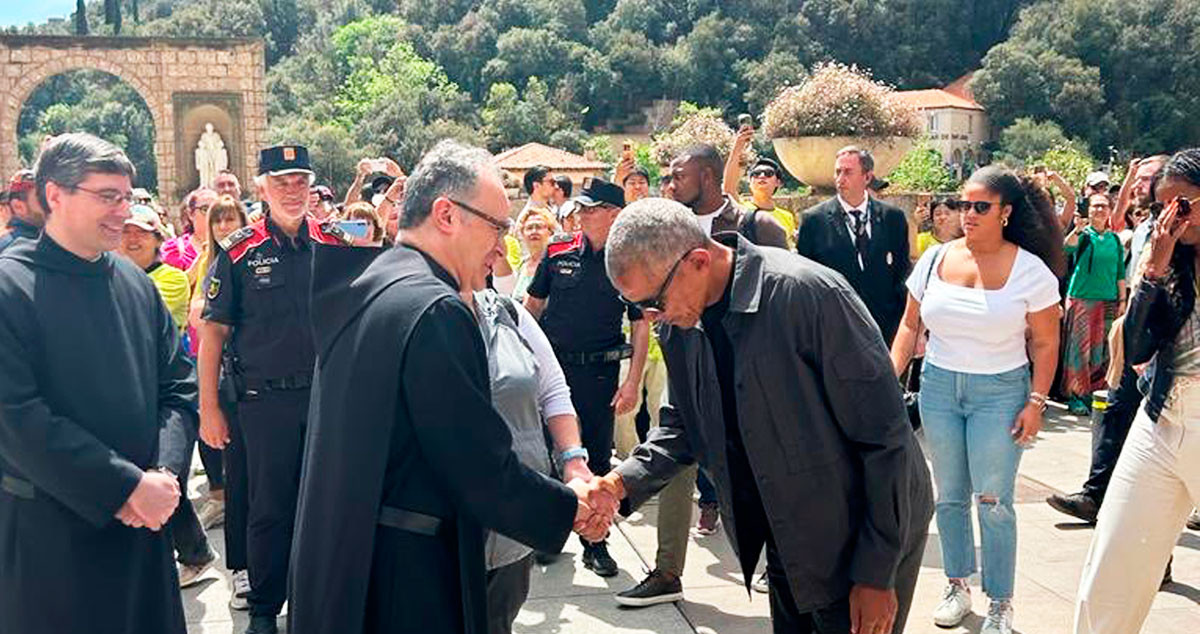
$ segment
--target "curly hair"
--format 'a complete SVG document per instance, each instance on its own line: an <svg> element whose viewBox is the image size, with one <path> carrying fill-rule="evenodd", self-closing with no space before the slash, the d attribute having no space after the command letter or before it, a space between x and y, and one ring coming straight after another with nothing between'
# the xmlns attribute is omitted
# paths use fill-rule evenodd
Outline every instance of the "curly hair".
<svg viewBox="0 0 1200 634"><path fill-rule="evenodd" d="M968 183L977 184L1000 196L1002 203L1013 207L1008 223L1003 229L1003 238L1038 256L1059 279L1066 273L1066 260L1063 248L1061 230L1050 195L1030 178L1003 167L992 165L978 170L969 178Z"/></svg>

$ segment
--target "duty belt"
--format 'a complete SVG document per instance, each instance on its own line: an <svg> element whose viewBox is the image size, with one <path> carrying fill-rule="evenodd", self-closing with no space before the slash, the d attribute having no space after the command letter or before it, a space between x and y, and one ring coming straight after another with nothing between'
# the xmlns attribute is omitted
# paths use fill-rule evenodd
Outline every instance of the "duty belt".
<svg viewBox="0 0 1200 634"><path fill-rule="evenodd" d="M291 390L295 390L304 389L310 387L312 383L312 374L302 374L293 376L271 379L259 379L247 377L243 379L244 388L247 392L252 391L257 392Z"/></svg>
<svg viewBox="0 0 1200 634"><path fill-rule="evenodd" d="M562 352L557 354L559 360L563 363L574 365L583 365L618 361L632 357L632 346L625 344L620 347L605 351L597 352Z"/></svg>
<svg viewBox="0 0 1200 634"><path fill-rule="evenodd" d="M381 508L377 524L384 526L431 537L437 536L440 532L444 523L441 518L413 511L385 506Z"/></svg>
<svg viewBox="0 0 1200 634"><path fill-rule="evenodd" d="M16 497L26 499L35 499L36 495L36 489L32 484L24 480L5 474L0 476L0 490L8 493Z"/></svg>

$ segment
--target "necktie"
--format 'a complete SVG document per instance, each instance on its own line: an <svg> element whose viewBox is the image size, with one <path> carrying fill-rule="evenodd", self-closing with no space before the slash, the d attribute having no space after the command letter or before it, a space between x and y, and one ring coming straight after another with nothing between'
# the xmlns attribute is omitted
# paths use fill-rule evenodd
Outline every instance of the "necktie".
<svg viewBox="0 0 1200 634"><path fill-rule="evenodd" d="M866 223L867 219L863 211L855 209L850 211L855 233L854 238L855 247L858 255L858 260L860 267L865 269L865 264L867 260L868 248L868 239Z"/></svg>

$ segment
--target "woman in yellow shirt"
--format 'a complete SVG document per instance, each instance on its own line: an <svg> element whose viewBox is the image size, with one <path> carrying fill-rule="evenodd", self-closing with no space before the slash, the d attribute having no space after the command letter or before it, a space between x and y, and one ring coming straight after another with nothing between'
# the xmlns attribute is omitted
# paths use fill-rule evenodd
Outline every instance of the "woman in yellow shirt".
<svg viewBox="0 0 1200 634"><path fill-rule="evenodd" d="M916 242L917 250L916 257L919 258L929 247L951 241L963 236L960 212L952 209L946 204L946 199L939 199L930 203L932 209L929 213L932 220L931 230L918 233Z"/></svg>

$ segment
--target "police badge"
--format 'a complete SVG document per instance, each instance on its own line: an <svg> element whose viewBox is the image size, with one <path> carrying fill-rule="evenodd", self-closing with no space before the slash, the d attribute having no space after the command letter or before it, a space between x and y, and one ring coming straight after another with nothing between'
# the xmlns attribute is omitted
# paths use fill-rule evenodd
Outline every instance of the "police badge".
<svg viewBox="0 0 1200 634"><path fill-rule="evenodd" d="M221 284L220 280L214 277L210 281L209 285L207 289L206 296L209 300L214 300L218 295Z"/></svg>

